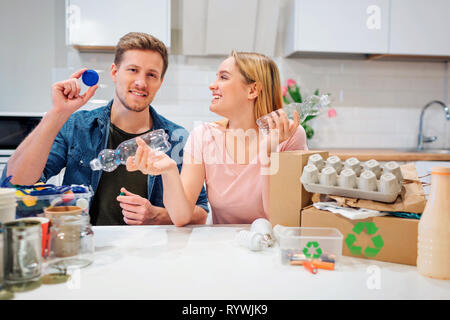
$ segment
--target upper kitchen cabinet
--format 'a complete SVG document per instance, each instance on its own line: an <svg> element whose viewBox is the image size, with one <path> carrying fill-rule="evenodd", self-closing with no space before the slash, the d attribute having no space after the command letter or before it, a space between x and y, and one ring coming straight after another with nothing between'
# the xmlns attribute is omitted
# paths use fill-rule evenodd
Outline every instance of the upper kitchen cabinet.
<svg viewBox="0 0 450 320"><path fill-rule="evenodd" d="M121 0L66 0L66 12L67 44L71 45L81 50L113 49L121 37L129 32L145 32L153 35L163 41L167 47L170 47L171 34L170 13L170 0L129 0L125 1Z"/></svg>
<svg viewBox="0 0 450 320"><path fill-rule="evenodd" d="M311 53L315 52L338 53L384 53L388 52L389 12L389 0L291 0L287 8L288 21L286 33L285 57L297 52Z"/></svg>
<svg viewBox="0 0 450 320"><path fill-rule="evenodd" d="M431 1L419 0L395 0L391 2L391 28L389 54L396 54L419 55L431 55L450 56L450 43L449 39L450 25L449 13L450 13L450 0L435 0Z"/></svg>
<svg viewBox="0 0 450 320"><path fill-rule="evenodd" d="M182 53L188 55L229 55L231 50L244 51L256 51L270 56L274 55L279 14L280 0L182 0Z"/></svg>

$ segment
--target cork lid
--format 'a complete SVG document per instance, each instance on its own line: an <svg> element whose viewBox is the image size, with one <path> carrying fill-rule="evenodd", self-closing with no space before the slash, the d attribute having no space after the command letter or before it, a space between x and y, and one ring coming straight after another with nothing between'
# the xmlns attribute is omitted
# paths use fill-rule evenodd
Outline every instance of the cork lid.
<svg viewBox="0 0 450 320"><path fill-rule="evenodd" d="M436 166L438 167L433 167L432 170L431 174L442 175L450 175L450 167Z"/></svg>

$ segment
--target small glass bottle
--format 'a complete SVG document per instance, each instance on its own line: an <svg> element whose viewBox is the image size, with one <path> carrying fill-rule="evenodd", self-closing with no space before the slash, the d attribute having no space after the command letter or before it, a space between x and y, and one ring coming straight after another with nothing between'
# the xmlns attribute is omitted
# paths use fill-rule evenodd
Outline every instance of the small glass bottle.
<svg viewBox="0 0 450 320"><path fill-rule="evenodd" d="M90 223L89 215L59 215L52 217L50 235L50 247L49 254L47 258L47 266L53 268L64 271L71 268L82 268L91 264L94 259L94 234Z"/></svg>
<svg viewBox="0 0 450 320"><path fill-rule="evenodd" d="M450 193L450 167L434 167L432 170L432 179L430 195L419 223L418 234L418 248L417 267L419 272L424 275L432 278L450 280L450 201L449 197Z"/></svg>

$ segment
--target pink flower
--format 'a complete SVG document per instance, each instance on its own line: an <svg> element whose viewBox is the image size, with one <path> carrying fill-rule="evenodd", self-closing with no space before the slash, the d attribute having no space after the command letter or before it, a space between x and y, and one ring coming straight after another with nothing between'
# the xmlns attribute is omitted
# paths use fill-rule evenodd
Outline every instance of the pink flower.
<svg viewBox="0 0 450 320"><path fill-rule="evenodd" d="M282 86L282 96L285 97L286 97L288 90L288 88L284 86Z"/></svg>
<svg viewBox="0 0 450 320"><path fill-rule="evenodd" d="M332 108L328 110L328 117L331 118L336 117L337 115L337 113L335 109L333 108Z"/></svg>
<svg viewBox="0 0 450 320"><path fill-rule="evenodd" d="M293 88L297 85L296 84L295 80L292 79L288 79L287 82L287 86L291 88Z"/></svg>

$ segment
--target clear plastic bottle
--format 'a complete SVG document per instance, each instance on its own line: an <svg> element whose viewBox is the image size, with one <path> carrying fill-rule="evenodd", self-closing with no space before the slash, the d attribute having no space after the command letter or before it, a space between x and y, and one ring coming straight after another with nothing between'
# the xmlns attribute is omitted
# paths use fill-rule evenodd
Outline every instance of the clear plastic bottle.
<svg viewBox="0 0 450 320"><path fill-rule="evenodd" d="M450 193L450 167L434 167L432 170L432 182L430 195L419 223L418 234L418 248L417 267L419 272L424 275L432 278L450 280L450 201L449 197Z"/></svg>
<svg viewBox="0 0 450 320"><path fill-rule="evenodd" d="M126 164L126 160L131 156L134 156L137 149L136 137L123 142L114 150L110 149L105 149L100 152L97 158L91 160L90 165L92 170L103 170L109 172L113 171L121 164ZM168 151L172 145L168 142L169 138L163 129L156 129L140 136L146 143L148 145L154 150L164 152Z"/></svg>
<svg viewBox="0 0 450 320"><path fill-rule="evenodd" d="M300 103L291 103L283 107L289 119L293 119L293 111L296 110L300 117L300 122L302 122L309 116L316 116L320 114L324 108L329 106L331 102L327 93L319 96L315 95L309 96L304 102ZM268 114L257 119L256 122L258 126L264 134L268 133L269 128L268 119L272 113L279 115L278 109Z"/></svg>

